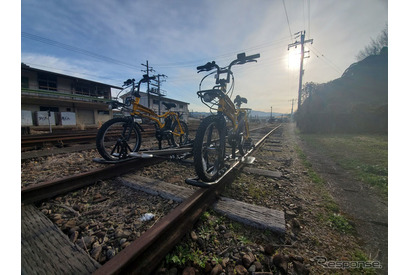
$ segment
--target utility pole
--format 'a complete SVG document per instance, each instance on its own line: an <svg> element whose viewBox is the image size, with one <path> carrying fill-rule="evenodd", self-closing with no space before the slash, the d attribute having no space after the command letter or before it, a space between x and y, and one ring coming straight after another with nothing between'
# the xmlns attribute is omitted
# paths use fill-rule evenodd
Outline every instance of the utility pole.
<svg viewBox="0 0 410 275"><path fill-rule="evenodd" d="M295 48L299 45L301 45L301 51L300 70L299 84L298 95L298 111L300 110L301 102L302 83L303 73L304 75L303 65L304 55L305 53L304 48L304 44L310 42L311 44L313 43L313 39L305 40L305 31L301 31L297 33L296 32L297 37L296 38L300 35L301 37L301 41L296 41L293 43L288 45L288 51L290 47L295 47Z"/></svg>
<svg viewBox="0 0 410 275"><path fill-rule="evenodd" d="M157 87L158 91L157 93L159 97L158 110L158 115L161 115L160 107L161 103L161 98L162 94L161 93L160 86L161 80L160 77L165 77L163 78L169 77L163 74L158 74L157 76L156 74ZM165 79L161 81L167 81ZM156 85L154 84L153 84L154 86Z"/></svg>
<svg viewBox="0 0 410 275"><path fill-rule="evenodd" d="M141 70L141 71L146 73L149 78L149 72L155 72L152 67L149 67L148 61L147 59L146 64L141 63L142 67L143 66L147 68L145 70ZM150 108L150 91L149 89L150 83L148 80L147 85L147 89L148 103L147 107Z"/></svg>

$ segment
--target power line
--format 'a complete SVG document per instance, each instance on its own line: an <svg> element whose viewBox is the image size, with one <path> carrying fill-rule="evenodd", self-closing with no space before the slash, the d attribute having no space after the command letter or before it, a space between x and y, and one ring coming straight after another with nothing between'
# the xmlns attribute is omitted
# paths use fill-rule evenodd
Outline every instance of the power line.
<svg viewBox="0 0 410 275"><path fill-rule="evenodd" d="M57 47L74 52L80 53L98 59L111 63L126 66L132 68L139 68L135 65L131 64L121 61L102 55L86 50L66 44L52 40L50 39L35 35L24 32L21 33L21 34L23 38L27 38L33 40L46 44Z"/></svg>
<svg viewBox="0 0 410 275"><path fill-rule="evenodd" d="M329 65L333 69L339 73L343 73L343 70L342 70L332 61L323 54L316 48L312 45L310 48L312 51L316 56L318 58Z"/></svg>
<svg viewBox="0 0 410 275"><path fill-rule="evenodd" d="M118 82L118 83L122 83L123 82L118 79L112 78L108 76L104 76L91 74L77 71L68 70L64 69L60 69L55 67L48 66L40 64L37 64L29 62L24 62L24 64L25 64L37 67L37 68L41 68L54 69L56 73L62 72L66 72L73 73L78 75L80 76L73 75L73 76L81 78L85 78L81 75L95 77L98 79L108 80L112 80ZM120 86L122 84L116 84L116 86ZM101 82L103 80L98 80L98 82Z"/></svg>
<svg viewBox="0 0 410 275"><path fill-rule="evenodd" d="M168 63L160 64L154 63L154 66L158 68L176 68L189 67L198 65L199 62L204 62L217 59L231 59L233 54L236 54L240 52L244 52L266 48L273 47L274 45L279 43L283 41L288 38L280 38L280 39L272 41L265 42L248 48L236 50L219 55L207 58L203 58L195 60L186 61L182 62ZM283 46L278 46L281 47Z"/></svg>
<svg viewBox="0 0 410 275"><path fill-rule="evenodd" d="M283 5L287 21L288 26L289 28L290 38L292 41L293 36L292 38L292 34L291 30L288 16L286 6L284 0L282 0Z"/></svg>
<svg viewBox="0 0 410 275"><path fill-rule="evenodd" d="M310 38L311 31L310 30L310 0L307 0L308 6L308 38Z"/></svg>
<svg viewBox="0 0 410 275"><path fill-rule="evenodd" d="M64 49L70 51L78 53L98 59L109 63L114 64L120 65L134 69L138 69L141 68L136 65L125 62L106 56L73 46L43 37L25 32L21 32L21 37L29 39L39 42L52 46ZM261 44L250 47L245 49L234 51L217 56L205 59L201 59L182 62L178 62L165 64L155 64L154 63L155 67L166 68L178 68L196 66L200 62L204 61L204 60L208 61L211 59L227 58L231 58L231 54L245 51L254 50L271 47L278 43L282 41L287 38L283 38L273 41L265 42Z"/></svg>

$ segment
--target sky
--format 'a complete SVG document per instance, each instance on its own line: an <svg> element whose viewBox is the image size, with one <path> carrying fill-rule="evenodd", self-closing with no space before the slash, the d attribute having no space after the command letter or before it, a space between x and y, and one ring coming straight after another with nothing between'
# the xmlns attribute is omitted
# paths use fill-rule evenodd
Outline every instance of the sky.
<svg viewBox="0 0 410 275"><path fill-rule="evenodd" d="M305 30L308 39L313 39L313 45L305 44L311 58L305 59L304 83L309 81L324 83L340 77L345 69L356 61L356 54L378 36L387 23L389 27L389 229L393 236L401 236L403 210L408 199L407 185L403 185L408 162L400 160L407 155L408 147L399 146L408 142L408 135L403 134L403 118L409 117L405 103L410 100L407 87L408 71L400 68L410 61L406 50L409 40L406 29L409 5L405 1L387 0L174 0L58 0L23 0L19 1L3 1L1 12L2 40L3 78L12 81L4 81L1 123L7 134L2 136L2 144L8 144L3 164L14 164L15 181L12 180L13 198L18 198L20 194L19 150L20 120L19 92L14 85L20 81L20 61L33 67L119 86L127 79L141 77L142 64L148 60L157 73L169 76L162 85L169 97L190 103L190 111L208 111L196 96L199 82L204 74L197 74L196 67L214 59L221 66L228 65L241 51L249 54L261 53L258 62L234 67L235 79L235 93L248 98L248 107L260 111L289 113L291 109L291 100L297 98L299 71L293 57L301 48L288 50L288 45L295 42L294 33ZM15 255L19 255L19 247L14 245L20 236L13 226L7 236L15 234L15 239L8 239ZM18 199L10 200L10 192L2 192L2 202L12 202L17 210L20 203ZM3 207L7 220L20 220L7 203L8 209ZM392 249L388 254L399 264L402 254L400 249ZM389 264L389 270L400 269L401 265ZM4 251L3 259L10 254L10 249ZM400 237L400 247L405 247Z"/></svg>
<svg viewBox="0 0 410 275"><path fill-rule="evenodd" d="M227 66L239 53L244 52L248 55L261 53L258 62L233 67L235 82L234 96L238 94L249 99L246 107L260 111L286 113L291 111L291 100L297 98L299 75L300 47L288 49L288 45L301 40L293 35L300 31L306 31L306 39L313 39L313 44L304 44L309 57L305 59L303 83L311 81L322 83L338 78L348 66L357 61L355 55L369 43L371 38L376 38L388 22L388 7L387 0L230 0L167 0L116 0L85 1L81 0L21 0L21 62L33 67L75 76L121 87L126 78L140 79L147 60L156 73L168 76L161 85L168 97L188 102L190 111L208 111L196 94L200 80L206 73L197 74L196 67L210 61L214 61L221 66ZM208 78L201 88L211 88L214 84L212 78Z"/></svg>

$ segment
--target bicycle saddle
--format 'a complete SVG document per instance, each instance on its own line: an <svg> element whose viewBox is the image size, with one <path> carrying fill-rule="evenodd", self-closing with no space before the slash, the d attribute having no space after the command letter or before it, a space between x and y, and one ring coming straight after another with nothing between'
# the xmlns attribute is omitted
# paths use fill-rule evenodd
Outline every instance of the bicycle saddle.
<svg viewBox="0 0 410 275"><path fill-rule="evenodd" d="M166 108L168 110L174 107L176 107L176 104L174 103L170 103L162 102L162 103Z"/></svg>
<svg viewBox="0 0 410 275"><path fill-rule="evenodd" d="M240 97L238 94L234 100L234 102L237 106L238 104L238 108L242 103L247 103L247 99L243 97Z"/></svg>

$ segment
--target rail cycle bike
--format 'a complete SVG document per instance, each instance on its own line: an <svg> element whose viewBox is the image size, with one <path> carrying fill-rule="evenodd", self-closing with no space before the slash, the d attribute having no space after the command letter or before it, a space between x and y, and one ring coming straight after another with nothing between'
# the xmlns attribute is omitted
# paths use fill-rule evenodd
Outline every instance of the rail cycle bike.
<svg viewBox="0 0 410 275"><path fill-rule="evenodd" d="M136 84L134 79L129 79L123 83L124 90L131 87L130 97L125 98L125 104L115 100L109 102L109 108L112 109L122 108L122 111L129 112L129 116L114 118L104 123L97 133L96 144L98 151L103 158L109 161L116 161L125 159L130 157L130 153L136 152L140 149L141 143L141 131L145 131L136 120L139 118L144 118L150 120L154 125L159 149L162 149L162 140L168 141L168 145L172 147L176 147L184 145L188 142L188 125L182 120L182 115L177 112L169 111L172 108L177 106L173 103L162 102L167 112L162 115L158 115L152 110L140 104L140 87L141 83L146 83L151 80L155 79L155 76L151 77L144 75L142 79ZM160 119L164 120L163 124Z"/></svg>
<svg viewBox="0 0 410 275"><path fill-rule="evenodd" d="M247 117L249 109L245 108L241 108L242 103L247 103L247 99L237 95L233 102L231 101L234 85L234 77L230 67L235 65L244 64L250 62L258 62L254 59L260 58L260 54L248 56L245 53L237 54L237 59L233 60L227 67L219 67L214 61L197 67L198 73L205 71L216 70L203 77L200 83L197 94L203 103L217 113L207 117L203 120L198 128L194 142L193 149L195 170L199 179L205 182L210 182L214 181L223 174L226 169L225 160L230 157L236 159L236 149L243 156L253 147L252 140L249 135L249 129ZM216 81L216 85L211 89L205 90L201 90L202 81L210 75L215 75ZM226 141L232 149L232 154L226 158ZM232 76L232 83L228 91L227 86L230 81ZM227 127L227 122L231 121L231 126Z"/></svg>

